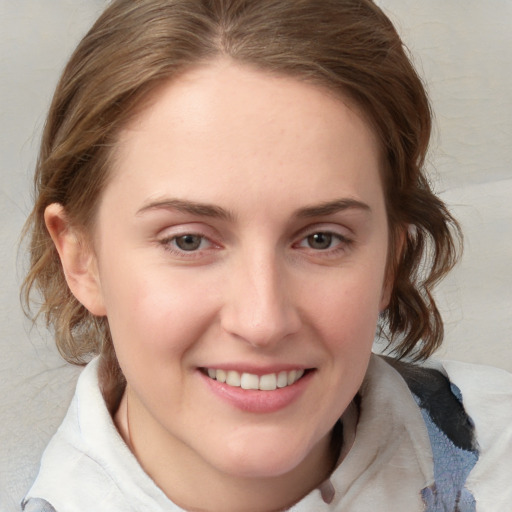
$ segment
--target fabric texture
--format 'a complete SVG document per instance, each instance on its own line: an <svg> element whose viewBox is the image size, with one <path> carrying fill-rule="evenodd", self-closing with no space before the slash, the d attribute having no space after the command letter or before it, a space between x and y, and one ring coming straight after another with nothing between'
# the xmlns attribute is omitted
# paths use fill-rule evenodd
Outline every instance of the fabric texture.
<svg viewBox="0 0 512 512"><path fill-rule="evenodd" d="M438 370L418 367L397 362L391 362L406 381L421 411L430 440L434 463L434 484L422 490L422 496L428 512L442 512L446 510L475 512L476 503L473 494L464 486L479 457L478 448L474 433L474 424L464 410L461 390Z"/></svg>
<svg viewBox="0 0 512 512"><path fill-rule="evenodd" d="M291 508L291 512L373 512L377 510L399 512L501 512L512 503L512 489L508 482L512 473L512 376L503 371L459 363L445 363L443 369L420 368L373 355L359 395L359 416L356 423L349 409L343 417L343 437L354 438L353 444L329 479ZM183 512L173 504L142 469L116 430L99 388L97 372L98 360L93 360L79 378L75 396L65 419L44 453L39 474L22 505L24 512L73 512L93 510L97 512ZM475 376L480 384L475 387Z"/></svg>

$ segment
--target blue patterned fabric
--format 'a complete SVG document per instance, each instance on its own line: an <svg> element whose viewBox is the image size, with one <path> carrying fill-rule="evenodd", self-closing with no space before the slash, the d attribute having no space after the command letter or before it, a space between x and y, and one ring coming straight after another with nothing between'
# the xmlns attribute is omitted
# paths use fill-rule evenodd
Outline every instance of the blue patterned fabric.
<svg viewBox="0 0 512 512"><path fill-rule="evenodd" d="M422 491L422 496L427 508L426 512L476 512L475 500L471 493L464 487L466 480L478 459L478 452L474 450L465 450L456 446L452 440L436 425L426 410L420 408L429 434L434 460L434 473L435 483L433 488L427 488ZM418 402L419 398L413 395Z"/></svg>
<svg viewBox="0 0 512 512"><path fill-rule="evenodd" d="M395 362L393 366L399 371L409 387L415 400L420 408L430 439L434 464L434 484L422 490L422 497L426 507L425 512L476 512L476 500L465 486L468 477L478 460L479 454L474 431L474 424L464 409L461 391L438 370L423 368L404 363Z"/></svg>

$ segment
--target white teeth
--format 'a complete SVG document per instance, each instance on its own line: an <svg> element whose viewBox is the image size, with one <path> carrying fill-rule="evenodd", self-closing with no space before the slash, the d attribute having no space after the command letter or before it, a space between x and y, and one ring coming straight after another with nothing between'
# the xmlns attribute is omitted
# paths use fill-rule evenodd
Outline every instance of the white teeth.
<svg viewBox="0 0 512 512"><path fill-rule="evenodd" d="M244 389L258 389L259 384L259 380L257 376L252 374L244 373L243 373L241 377L241 387Z"/></svg>
<svg viewBox="0 0 512 512"><path fill-rule="evenodd" d="M276 374L268 374L260 377L259 388L261 390L271 391L276 389L277 385L277 379Z"/></svg>
<svg viewBox="0 0 512 512"><path fill-rule="evenodd" d="M228 371L227 374L226 380L226 384L227 384L234 387L240 387L241 383L241 377L239 373L235 371Z"/></svg>
<svg viewBox="0 0 512 512"><path fill-rule="evenodd" d="M288 372L287 379L287 385L289 385L293 384L296 380L296 374L297 374L296 370L291 370L293 371Z"/></svg>
<svg viewBox="0 0 512 512"><path fill-rule="evenodd" d="M300 370L282 371L278 373L267 374L260 377L254 374L246 373L240 373L232 370L228 371L217 369L208 368L207 373L209 377L222 383L225 383L233 387L240 387L247 390L258 390L271 391L291 385L300 379L304 374L304 370Z"/></svg>
<svg viewBox="0 0 512 512"><path fill-rule="evenodd" d="M277 378L277 387L280 388L286 387L288 384L288 373L285 371L281 371L283 372L280 372Z"/></svg>

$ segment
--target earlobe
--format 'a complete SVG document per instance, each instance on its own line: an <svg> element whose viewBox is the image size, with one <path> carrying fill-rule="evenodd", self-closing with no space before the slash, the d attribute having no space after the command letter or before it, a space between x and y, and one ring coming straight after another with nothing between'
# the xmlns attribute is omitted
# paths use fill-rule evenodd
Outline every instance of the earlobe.
<svg viewBox="0 0 512 512"><path fill-rule="evenodd" d="M59 255L67 283L75 298L95 316L106 316L96 258L92 249L86 241L85 234L72 227L62 205L54 203L46 207L44 217L46 226Z"/></svg>

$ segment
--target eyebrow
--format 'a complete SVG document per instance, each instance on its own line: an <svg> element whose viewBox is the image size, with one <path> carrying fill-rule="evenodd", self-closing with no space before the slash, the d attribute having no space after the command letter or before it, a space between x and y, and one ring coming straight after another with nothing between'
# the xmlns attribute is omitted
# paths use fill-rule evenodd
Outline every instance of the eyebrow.
<svg viewBox="0 0 512 512"><path fill-rule="evenodd" d="M163 200L153 201L139 209L136 214L138 216L148 211L162 209L173 210L201 217L211 217L231 221L235 218L234 214L218 206L209 204L177 199L165 199Z"/></svg>
<svg viewBox="0 0 512 512"><path fill-rule="evenodd" d="M201 217L208 217L231 221L235 220L235 215L231 212L219 206L210 204L186 200L174 199L164 199L151 202L145 205L137 211L136 215L138 216L148 211L162 209L173 210ZM327 216L346 210L355 209L367 212L371 212L370 206L363 202L349 198L343 198L306 207L300 209L295 212L296 218L309 218Z"/></svg>
<svg viewBox="0 0 512 512"><path fill-rule="evenodd" d="M328 216L337 213L341 211L353 209L360 210L370 213L371 209L369 205L363 202L349 198L343 198L308 207L302 208L297 211L296 216L300 218L306 218Z"/></svg>

